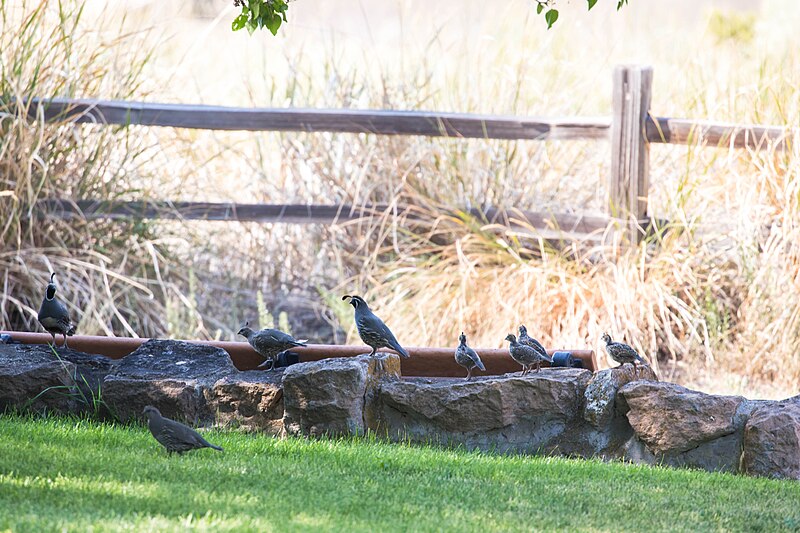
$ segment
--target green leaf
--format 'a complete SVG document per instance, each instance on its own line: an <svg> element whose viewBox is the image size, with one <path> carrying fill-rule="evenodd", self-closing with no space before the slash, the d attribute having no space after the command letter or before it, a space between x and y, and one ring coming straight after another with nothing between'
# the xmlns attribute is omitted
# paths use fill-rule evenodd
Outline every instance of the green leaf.
<svg viewBox="0 0 800 533"><path fill-rule="evenodd" d="M540 12L542 12L544 8L544 4L542 3L538 3L537 8L537 15L542 13Z"/></svg>
<svg viewBox="0 0 800 533"><path fill-rule="evenodd" d="M549 9L545 14L545 19L548 25L548 29L550 29L557 19L559 14L557 10L553 9Z"/></svg>
<svg viewBox="0 0 800 533"><path fill-rule="evenodd" d="M279 28L282 22L281 16L276 13L273 13L272 16L267 19L266 24L267 27L273 35L276 35Z"/></svg>
<svg viewBox="0 0 800 533"><path fill-rule="evenodd" d="M248 31L251 36L253 33L257 28L257 24L255 19L249 19L246 24L245 26Z"/></svg>
<svg viewBox="0 0 800 533"><path fill-rule="evenodd" d="M231 26L233 31L238 31L245 27L248 20L248 15L242 13L233 20Z"/></svg>
<svg viewBox="0 0 800 533"><path fill-rule="evenodd" d="M259 14L260 14L261 8L262 5L260 0L250 1L250 8L253 14L253 18L258 18Z"/></svg>
<svg viewBox="0 0 800 533"><path fill-rule="evenodd" d="M594 7L597 2L597 0L587 0L588 2L588 10L590 10Z"/></svg>

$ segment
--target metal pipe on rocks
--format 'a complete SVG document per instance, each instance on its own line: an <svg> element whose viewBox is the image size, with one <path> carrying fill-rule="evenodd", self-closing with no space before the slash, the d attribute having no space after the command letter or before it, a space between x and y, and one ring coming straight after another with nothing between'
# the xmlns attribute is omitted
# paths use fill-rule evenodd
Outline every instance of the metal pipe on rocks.
<svg viewBox="0 0 800 533"><path fill-rule="evenodd" d="M446 348L424 347L407 347L410 359L401 359L401 371L404 376L431 377L463 377L466 371L456 364L454 358L455 346ZM76 335L68 338L69 348L88 353L103 355L113 359L119 359L131 353L149 339L136 338ZM370 348L358 345L342 345L310 344L306 347L300 347L290 350L298 354L301 362L314 361L334 357L351 357L370 353ZM191 340L186 342L208 345L224 349L229 354L234 365L240 370L253 370L264 360L245 342ZM507 349L487 348L475 348L486 367L486 372L477 371L474 376L489 375L498 375L521 370L520 366L510 358ZM51 336L47 333L0 331L10 336L12 340L25 344L45 344L51 342ZM598 368L594 350L561 350L547 350L551 356L556 352L570 352L574 358L580 360L583 368L594 371ZM61 346L61 337L57 336L57 344Z"/></svg>

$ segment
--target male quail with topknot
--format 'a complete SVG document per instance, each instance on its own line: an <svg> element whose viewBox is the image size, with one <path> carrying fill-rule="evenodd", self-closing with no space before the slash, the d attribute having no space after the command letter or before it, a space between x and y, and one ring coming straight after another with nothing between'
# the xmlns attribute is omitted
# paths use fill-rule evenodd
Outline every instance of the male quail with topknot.
<svg viewBox="0 0 800 533"><path fill-rule="evenodd" d="M55 273L52 273L38 314L38 320L45 330L51 334L53 346L56 346L55 335L60 333L63 337L63 346L68 349L67 340L67 336L72 336L76 331L76 327L72 323L67 308L55 297L57 288L54 282Z"/></svg>
<svg viewBox="0 0 800 533"><path fill-rule="evenodd" d="M244 326L238 331L238 334L244 336L255 351L265 359L265 363L270 363L269 369L273 369L277 356L281 353L294 347L306 347L305 340L298 341L288 334L276 329L263 329L259 331L253 331L249 326L249 322L245 322Z"/></svg>
<svg viewBox="0 0 800 533"><path fill-rule="evenodd" d="M406 359L410 357L407 351L399 344L394 335L380 318L373 313L364 299L359 296L344 295L341 300L350 299L350 303L354 308L355 321L358 333L363 342L372 348L372 352L368 355L373 356L381 348L390 348Z"/></svg>
<svg viewBox="0 0 800 533"><path fill-rule="evenodd" d="M467 345L466 336L462 331L459 337L459 345L455 351L455 359L458 364L467 370L467 375L465 380L469 381L472 377L472 369L477 368L482 371L486 370L478 354L471 348Z"/></svg>
<svg viewBox="0 0 800 533"><path fill-rule="evenodd" d="M220 447L212 444L207 441L197 432L193 429L181 423L162 416L159 410L151 405L144 408L144 413L148 420L148 428L155 439L164 446L168 453L177 453L179 454L196 449L207 448L211 448L220 451L224 450Z"/></svg>
<svg viewBox="0 0 800 533"><path fill-rule="evenodd" d="M637 362L644 364L647 364L642 357L630 346L625 343L613 341L611 337L608 333L603 333L602 340L606 343L605 348L608 354L615 362L619 363L618 368L627 363L631 363L634 367L634 371L638 372Z"/></svg>
<svg viewBox="0 0 800 533"><path fill-rule="evenodd" d="M509 341L509 353L512 358L523 367L522 375L527 374L532 366L536 366L535 372L539 372L542 362L547 362L552 364L552 359L546 353L542 353L530 346L519 343L513 334L508 334L505 340Z"/></svg>

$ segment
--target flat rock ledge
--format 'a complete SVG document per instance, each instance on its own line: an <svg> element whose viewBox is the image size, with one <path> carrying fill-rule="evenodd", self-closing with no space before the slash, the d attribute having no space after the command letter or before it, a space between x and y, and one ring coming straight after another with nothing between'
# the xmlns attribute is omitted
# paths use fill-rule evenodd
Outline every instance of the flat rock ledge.
<svg viewBox="0 0 800 533"><path fill-rule="evenodd" d="M124 359L116 361L59 347L55 352L48 346L0 345L0 411L78 414L125 421L141 419L144 405L156 405L165 415L198 426L215 424L274 435L321 436L357 436L371 433L393 441L427 443L506 453L545 454L613 459L800 480L800 396L781 401L753 401L737 396L710 395L658 380L647 366L636 371L629 365L592 374L588 370L559 368L530 373L480 377L471 381L449 378L400 378L400 359L395 355L361 356L302 363L274 371L238 371L222 349L176 341L150 340Z"/></svg>

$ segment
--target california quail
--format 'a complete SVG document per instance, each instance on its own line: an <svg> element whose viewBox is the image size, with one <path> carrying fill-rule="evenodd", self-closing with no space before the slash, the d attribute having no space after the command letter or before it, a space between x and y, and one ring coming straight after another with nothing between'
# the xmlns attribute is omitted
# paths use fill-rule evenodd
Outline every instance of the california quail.
<svg viewBox="0 0 800 533"><path fill-rule="evenodd" d="M624 343L612 341L611 336L607 333L603 333L602 339L606 344L605 348L609 356L616 362L620 363L619 368L626 363L631 363L634 367L634 372L638 372L637 361L645 365L646 363L643 358L630 346Z"/></svg>
<svg viewBox="0 0 800 533"><path fill-rule="evenodd" d="M148 419L148 427L151 433L156 440L165 447L168 453L175 452L179 454L196 449L209 447L219 451L224 451L221 447L209 443L198 433L193 429L176 421L163 417L158 409L152 406L145 406L144 413Z"/></svg>
<svg viewBox="0 0 800 533"><path fill-rule="evenodd" d="M359 335L363 342L372 348L371 356L375 354L379 348L389 348L393 350L403 357L408 358L409 354L398 342L392 333L382 320L373 313L364 299L359 296L344 295L341 300L350 299L350 304L355 308L355 321Z"/></svg>
<svg viewBox="0 0 800 533"><path fill-rule="evenodd" d="M258 354L265 358L265 363L270 362L269 370L273 368L276 359L279 354L291 348L301 346L306 346L305 341L298 341L288 334L276 329L263 329L259 331L254 331L249 327L249 322L245 322L245 324L237 333L247 338L248 342Z"/></svg>
<svg viewBox="0 0 800 533"><path fill-rule="evenodd" d="M77 328L71 322L68 310L60 301L55 298L57 288L54 282L55 273L52 273L38 315L38 320L45 330L49 332L52 336L53 346L56 346L55 335L60 333L63 337L65 349L67 346L67 336L73 336Z"/></svg>
<svg viewBox="0 0 800 533"><path fill-rule="evenodd" d="M537 339L533 338L528 335L526 327L523 325L519 325L519 334L518 343L529 346L533 348L538 351L538 352L547 356L546 350L543 346Z"/></svg>
<svg viewBox="0 0 800 533"><path fill-rule="evenodd" d="M458 364L467 370L466 381L470 380L472 376L472 369L476 367L482 371L485 371L485 367L477 353L466 344L466 335L462 332L459 337L459 345L455 351L455 359Z"/></svg>
<svg viewBox="0 0 800 533"><path fill-rule="evenodd" d="M516 362L522 365L522 375L527 374L532 366L536 364L536 372L539 371L542 361L545 361L552 364L552 359L548 356L527 345L520 344L512 333L504 339L510 342L509 349L509 354Z"/></svg>

